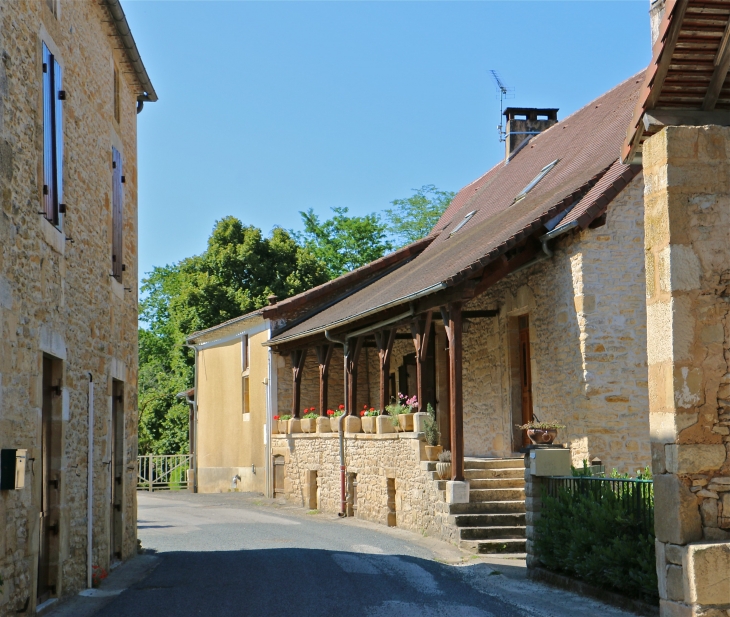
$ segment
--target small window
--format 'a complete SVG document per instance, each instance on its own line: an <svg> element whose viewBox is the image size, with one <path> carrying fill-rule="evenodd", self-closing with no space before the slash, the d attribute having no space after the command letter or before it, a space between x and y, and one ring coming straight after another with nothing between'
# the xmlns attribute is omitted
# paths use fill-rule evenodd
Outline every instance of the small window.
<svg viewBox="0 0 730 617"><path fill-rule="evenodd" d="M449 235L449 237L453 236L455 234L473 217L476 212L477 211L471 211L464 217Z"/></svg>
<svg viewBox="0 0 730 617"><path fill-rule="evenodd" d="M58 228L62 227L63 213L65 209L63 202L63 141L62 102L65 98L65 94L62 89L62 68L44 42L43 47L42 73L43 95L43 185L42 189L43 211L45 218Z"/></svg>
<svg viewBox="0 0 730 617"><path fill-rule="evenodd" d="M113 72L113 94L114 116L116 122L119 123L120 121L120 93L119 74L117 69L115 65Z"/></svg>
<svg viewBox="0 0 730 617"><path fill-rule="evenodd" d="M122 158L119 152L116 148L112 147L112 272L115 279L121 283L125 267L123 263L123 191Z"/></svg>
<svg viewBox="0 0 730 617"><path fill-rule="evenodd" d="M556 160L545 166L538 174L517 196L514 201L516 202L524 198L548 173L556 166L560 159L556 159Z"/></svg>
<svg viewBox="0 0 730 617"><path fill-rule="evenodd" d="M250 413L250 398L249 377L245 375L242 379L242 412L244 415Z"/></svg>
<svg viewBox="0 0 730 617"><path fill-rule="evenodd" d="M249 343L247 334L243 334L242 337L241 363L242 372L247 370L249 367Z"/></svg>

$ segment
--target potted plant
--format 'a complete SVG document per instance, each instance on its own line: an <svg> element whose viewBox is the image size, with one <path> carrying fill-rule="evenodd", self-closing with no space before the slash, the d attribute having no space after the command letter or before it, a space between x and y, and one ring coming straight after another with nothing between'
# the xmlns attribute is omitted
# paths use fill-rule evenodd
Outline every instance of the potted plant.
<svg viewBox="0 0 730 617"><path fill-rule="evenodd" d="M315 406L310 408L304 408L303 413L301 424L302 431L305 433L316 433L316 421L318 417Z"/></svg>
<svg viewBox="0 0 730 617"><path fill-rule="evenodd" d="M533 444L540 445L545 445L552 444L557 435L558 429L562 429L566 426L552 422L543 422L536 419L522 425L515 425L521 430L526 430L528 437Z"/></svg>
<svg viewBox="0 0 730 617"><path fill-rule="evenodd" d="M278 415L274 415L272 424L271 429L272 434L278 434L279 432L279 424L280 416Z"/></svg>
<svg viewBox="0 0 730 617"><path fill-rule="evenodd" d="M376 428L375 419L380 413L372 407L368 409L366 404L360 413L362 424L362 429L364 433L376 433Z"/></svg>
<svg viewBox="0 0 730 617"><path fill-rule="evenodd" d="M427 445L425 446L426 456L428 461L436 461L441 453L443 449L438 443L440 436L436 419L436 413L430 402L427 406L427 412L428 416L425 420L424 427L425 436Z"/></svg>
<svg viewBox="0 0 730 617"><path fill-rule="evenodd" d="M343 415L345 407L344 405L339 405L337 410L328 410L327 413L330 419L331 429L332 432L339 432L339 417Z"/></svg>
<svg viewBox="0 0 730 617"><path fill-rule="evenodd" d="M279 433L284 434L288 433L288 427L289 421L293 417L289 414L284 414L279 417Z"/></svg>
<svg viewBox="0 0 730 617"><path fill-rule="evenodd" d="M417 406L417 398L414 396L410 398L398 392L398 400L391 405L386 407L387 411L391 415L394 428L403 432L411 432L414 430L413 425L413 417L412 408Z"/></svg>
<svg viewBox="0 0 730 617"><path fill-rule="evenodd" d="M451 452L448 450L441 452L438 456L438 461L436 464L436 472L438 476L441 480L451 480Z"/></svg>

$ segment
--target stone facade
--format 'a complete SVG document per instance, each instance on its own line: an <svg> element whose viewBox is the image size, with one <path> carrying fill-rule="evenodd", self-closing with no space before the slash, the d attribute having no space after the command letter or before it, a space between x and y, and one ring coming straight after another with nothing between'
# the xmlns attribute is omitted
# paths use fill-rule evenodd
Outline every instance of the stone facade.
<svg viewBox="0 0 730 617"><path fill-rule="evenodd" d="M106 9L97 2L16 0L0 3L0 447L28 449L24 489L0 492L0 578L0 615L35 614L39 576L51 597L72 594L87 585L87 477L93 473L93 564L108 570L112 556L126 558L136 553L137 358L137 208L136 99L140 89L128 66ZM41 215L43 195L43 136L42 43L46 43L63 69L64 201L68 208L58 229ZM123 187L123 283L112 278L112 145L122 154L125 183ZM47 498L49 522L48 571L39 575L39 550L42 479L42 409L48 412L51 449L45 459L50 466ZM88 464L89 377L94 381L94 459ZM116 461L112 462L112 408L118 413ZM119 120L114 113L114 68L119 76ZM114 483L120 510L112 508L110 492Z"/></svg>
<svg viewBox="0 0 730 617"><path fill-rule="evenodd" d="M646 185L645 210L649 387L652 464L655 476L657 567L662 616L725 616L730 609L730 408L730 292L730 251L727 246L730 228L730 129L714 126L700 127L669 127L647 140L642 150Z"/></svg>

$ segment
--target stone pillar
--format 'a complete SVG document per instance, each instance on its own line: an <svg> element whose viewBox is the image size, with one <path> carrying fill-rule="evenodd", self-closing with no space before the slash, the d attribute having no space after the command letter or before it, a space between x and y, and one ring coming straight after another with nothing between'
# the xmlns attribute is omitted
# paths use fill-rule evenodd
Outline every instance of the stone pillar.
<svg viewBox="0 0 730 617"><path fill-rule="evenodd" d="M524 460L525 464L525 499L526 521L526 564L528 569L538 567L540 562L534 547L535 533L535 525L541 514L541 501L544 478L535 476L531 473L530 454L530 449L525 454Z"/></svg>
<svg viewBox="0 0 730 617"><path fill-rule="evenodd" d="M668 127L646 141L643 147L645 190L645 217L647 300L647 346L652 464L655 480L655 523L661 616L678 617L727 615L730 608L730 460L727 453L730 445L730 202L730 128L708 127Z"/></svg>

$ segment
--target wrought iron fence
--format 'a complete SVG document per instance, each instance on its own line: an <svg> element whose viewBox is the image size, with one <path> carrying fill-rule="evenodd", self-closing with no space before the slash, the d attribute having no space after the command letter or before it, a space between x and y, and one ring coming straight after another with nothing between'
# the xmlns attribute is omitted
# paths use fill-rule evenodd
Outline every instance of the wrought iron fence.
<svg viewBox="0 0 730 617"><path fill-rule="evenodd" d="M641 531L653 534L654 526L654 501L653 480L613 478L587 477L549 477L547 481L546 493L552 497L558 497L562 491L572 495L587 497L600 504L609 500L614 503L619 503L621 507L626 513L627 517L636 523Z"/></svg>
<svg viewBox="0 0 730 617"><path fill-rule="evenodd" d="M138 456L138 479L137 488L150 491L159 490L179 490L187 488L187 472L190 468L192 455L187 454L179 455L144 455Z"/></svg>

